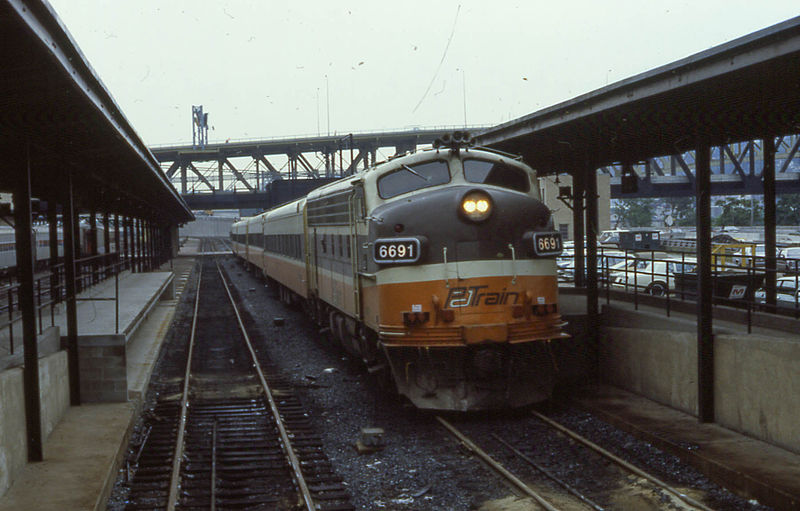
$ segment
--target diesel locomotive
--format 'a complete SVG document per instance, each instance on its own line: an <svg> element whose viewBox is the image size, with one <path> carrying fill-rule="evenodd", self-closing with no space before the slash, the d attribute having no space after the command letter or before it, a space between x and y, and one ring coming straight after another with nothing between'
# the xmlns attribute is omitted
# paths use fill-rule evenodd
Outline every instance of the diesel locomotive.
<svg viewBox="0 0 800 511"><path fill-rule="evenodd" d="M540 199L535 171L514 156L474 147L460 133L425 150L396 157L317 189L302 198L233 224L231 237L235 254L264 273L286 303L302 303L310 315L348 352L364 360L366 366L420 408L463 411L522 406L549 398L553 389L556 369L550 343L567 338L559 310L555 257L562 251L561 235L554 231L551 213Z"/></svg>

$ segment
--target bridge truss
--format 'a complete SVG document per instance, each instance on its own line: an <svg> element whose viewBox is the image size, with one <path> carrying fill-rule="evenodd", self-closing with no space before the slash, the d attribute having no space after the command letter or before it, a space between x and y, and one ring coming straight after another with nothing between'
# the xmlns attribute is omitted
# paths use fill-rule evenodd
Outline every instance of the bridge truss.
<svg viewBox="0 0 800 511"><path fill-rule="evenodd" d="M666 156L650 158L629 167L621 164L601 167L598 172L611 175L611 197L619 198L695 196L695 155L693 151ZM760 139L711 147L711 194L716 195L763 195L763 144ZM775 177L777 194L800 193L800 134L775 137ZM633 172L638 183L636 192L623 193L622 176L627 172Z"/></svg>

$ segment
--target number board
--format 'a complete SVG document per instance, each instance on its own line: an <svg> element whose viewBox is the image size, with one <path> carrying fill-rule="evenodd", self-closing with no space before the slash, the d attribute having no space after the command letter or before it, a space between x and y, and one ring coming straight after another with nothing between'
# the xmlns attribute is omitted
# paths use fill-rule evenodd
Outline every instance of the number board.
<svg viewBox="0 0 800 511"><path fill-rule="evenodd" d="M420 241L415 238L393 238L389 239L379 239L374 242L373 260L379 264L402 263L412 263L418 261L420 256Z"/></svg>
<svg viewBox="0 0 800 511"><path fill-rule="evenodd" d="M547 233L535 233L533 239L534 253L539 256L559 255L562 251L562 240L560 232L549 232Z"/></svg>

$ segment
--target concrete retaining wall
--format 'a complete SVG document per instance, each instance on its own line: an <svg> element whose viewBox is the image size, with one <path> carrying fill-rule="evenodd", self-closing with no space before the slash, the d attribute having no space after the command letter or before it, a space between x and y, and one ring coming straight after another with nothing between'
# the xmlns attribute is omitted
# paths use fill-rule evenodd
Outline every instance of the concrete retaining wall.
<svg viewBox="0 0 800 511"><path fill-rule="evenodd" d="M795 452L800 453L800 340L770 337L722 334L715 337L715 410L718 423Z"/></svg>
<svg viewBox="0 0 800 511"><path fill-rule="evenodd" d="M23 370L21 367L0 372L0 438L0 496L4 495L17 475L23 470L27 461L27 449ZM60 351L39 359L39 376L41 407L41 417L43 440L47 438L69 408L69 388L66 351Z"/></svg>
<svg viewBox="0 0 800 511"><path fill-rule="evenodd" d="M27 458L25 410L23 388L23 372L20 367L0 372L0 421L0 496L4 495L17 475L25 465Z"/></svg>
<svg viewBox="0 0 800 511"><path fill-rule="evenodd" d="M42 433L44 439L48 438L69 408L70 402L68 364L67 351L60 351L52 355L40 359L39 383L42 409L41 413Z"/></svg>
<svg viewBox="0 0 800 511"><path fill-rule="evenodd" d="M236 219L229 217L199 217L179 228L179 237L221 237L228 238L230 234L230 228Z"/></svg>
<svg viewBox="0 0 800 511"><path fill-rule="evenodd" d="M600 344L600 376L604 381L697 416L697 365L696 342L689 333L659 331L655 332L631 328L608 327L603 330L604 335Z"/></svg>
<svg viewBox="0 0 800 511"><path fill-rule="evenodd" d="M767 337L734 333L717 330L715 334L715 420L722 426L739 431L795 452L800 453L800 367L800 340L786 337ZM602 333L599 348L599 372L602 380L693 415L697 416L697 359L696 326L694 322L646 312L604 308Z"/></svg>

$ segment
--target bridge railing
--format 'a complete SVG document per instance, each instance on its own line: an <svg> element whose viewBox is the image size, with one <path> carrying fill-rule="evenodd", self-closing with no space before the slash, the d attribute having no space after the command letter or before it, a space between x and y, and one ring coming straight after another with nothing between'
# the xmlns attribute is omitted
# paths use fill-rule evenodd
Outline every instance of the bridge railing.
<svg viewBox="0 0 800 511"><path fill-rule="evenodd" d="M351 134L355 136L384 134L393 135L405 134L412 135L416 132L424 133L437 132L445 133L458 130L475 131L482 130L495 126L491 124L467 125L447 125L416 127L409 127L393 130L389 129L379 130L338 131L332 134L322 134L318 133L291 135L275 137L257 137L220 139L209 141L205 146L216 145L221 145L242 143L263 142L267 143L294 140L319 139L330 139L347 137ZM174 143L159 144L149 145L150 150L154 150L177 147L192 147L192 142L188 140Z"/></svg>

